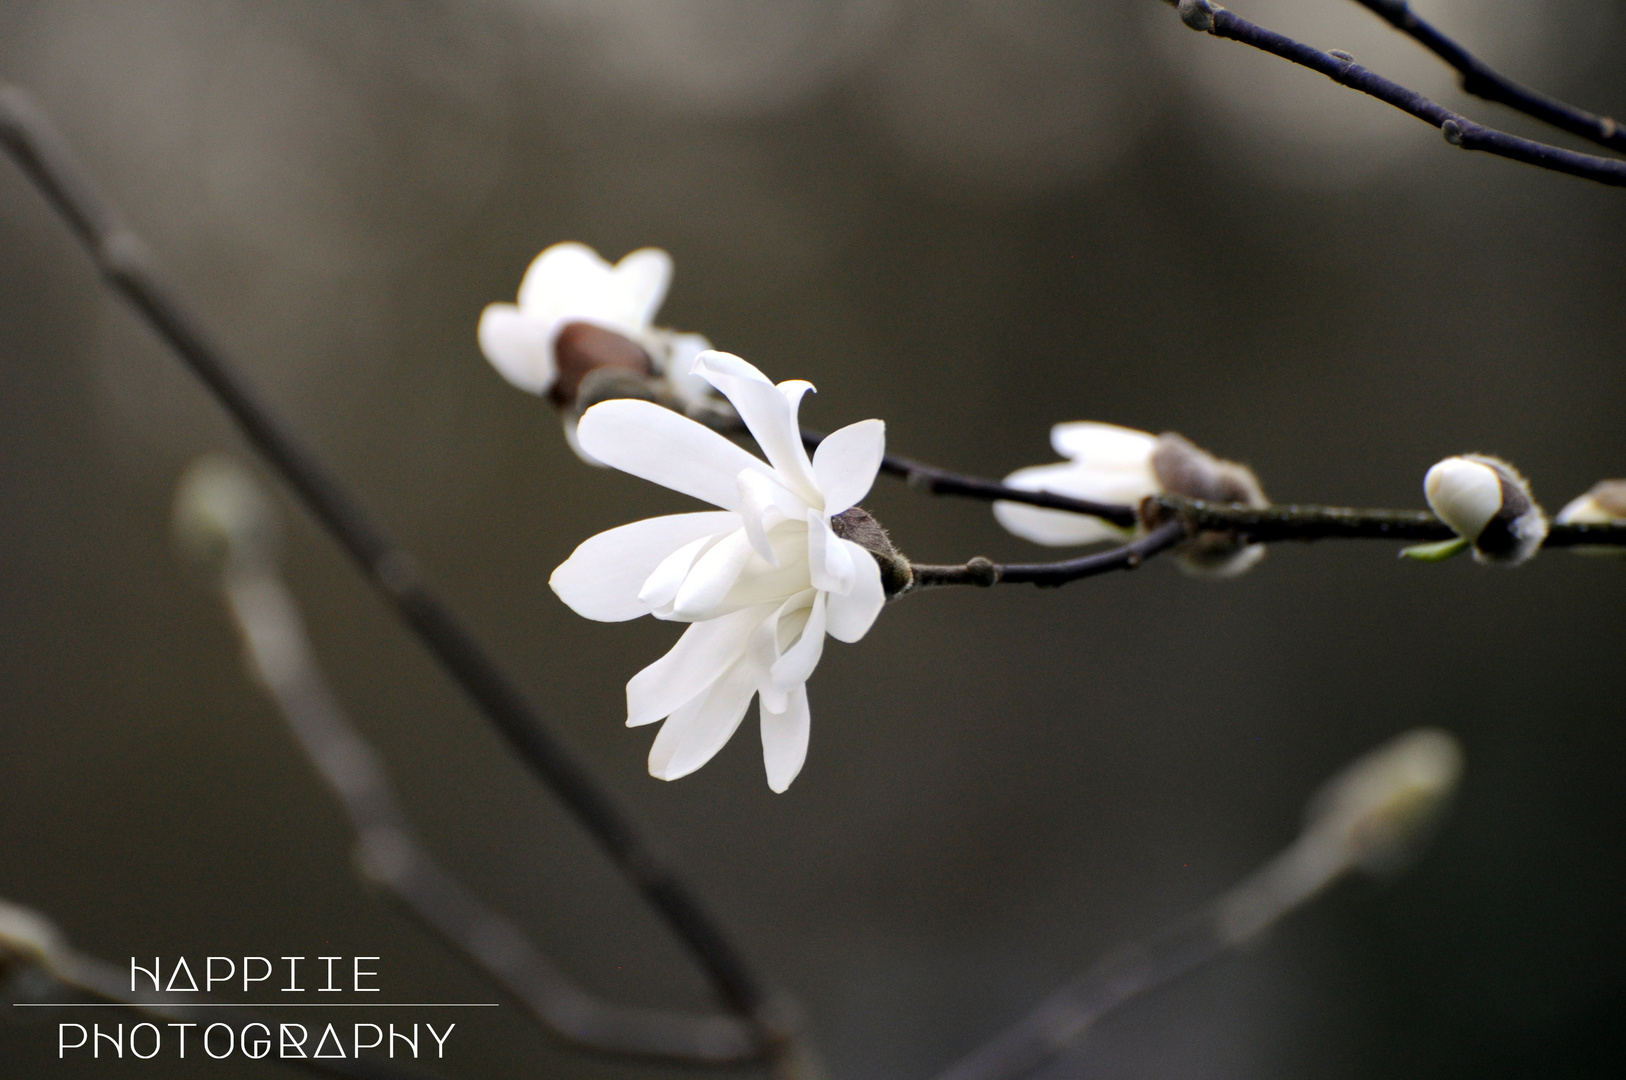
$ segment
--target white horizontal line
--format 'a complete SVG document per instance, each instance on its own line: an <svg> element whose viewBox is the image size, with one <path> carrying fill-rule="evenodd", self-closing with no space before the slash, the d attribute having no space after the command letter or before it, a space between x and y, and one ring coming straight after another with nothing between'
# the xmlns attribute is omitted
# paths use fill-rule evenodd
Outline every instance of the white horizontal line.
<svg viewBox="0 0 1626 1080"><path fill-rule="evenodd" d="M12 1003L14 1007L65 1008L154 1008L181 1007L190 1009L199 1008L233 1008L249 1010L289 1007L322 1008L456 1008L499 1007L499 1003L414 1003L320 1002L220 1003L175 1001L155 1001L149 1002L49 1003Z"/></svg>

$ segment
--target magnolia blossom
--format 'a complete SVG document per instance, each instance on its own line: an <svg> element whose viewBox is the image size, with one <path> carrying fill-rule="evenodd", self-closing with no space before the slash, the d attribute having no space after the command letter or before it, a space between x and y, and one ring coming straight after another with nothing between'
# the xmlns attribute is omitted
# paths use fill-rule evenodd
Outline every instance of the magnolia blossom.
<svg viewBox="0 0 1626 1080"><path fill-rule="evenodd" d="M651 325L668 289L673 263L667 252L650 247L634 251L613 266L588 247L573 241L547 247L532 263L521 282L517 304L488 304L479 322L478 337L483 352L500 374L516 387L537 394L549 394L561 406L573 406L584 377L602 367L621 369L635 375L664 377L679 404L697 402L709 396L709 385L690 373L695 357L711 345L702 335L674 333Z"/></svg>
<svg viewBox="0 0 1626 1080"><path fill-rule="evenodd" d="M1097 421L1055 424L1051 432L1052 446L1069 461L1020 469L1005 478L1006 485L1028 491L1045 491L1096 502L1137 507L1148 497L1166 493L1217 502L1268 505L1258 481L1247 467L1218 459L1176 434L1155 435ZM998 500L992 507L997 520L1009 531L1039 544L1062 546L1128 540L1140 531L1086 515ZM1214 576L1234 576L1253 566L1265 554L1263 545L1240 543L1228 533L1204 533L1183 545L1180 560L1185 569Z"/></svg>
<svg viewBox="0 0 1626 1080"><path fill-rule="evenodd" d="M738 727L754 695L759 697L763 753L770 788L784 792L806 760L810 710L805 685L821 656L825 634L850 643L864 636L885 602L878 564L866 549L841 535L841 516L869 492L884 452L884 423L862 420L827 436L810 459L801 441L797 413L810 383L790 380L775 386L752 365L733 355L710 351L700 354L693 369L732 403L767 457L766 463L703 425L645 400L612 400L591 407L580 420L579 439L589 454L608 465L703 500L721 509L643 520L591 537L554 571L549 585L578 614L601 621L623 621L643 615L692 624L669 653L634 676L627 686L629 727L665 720L648 758L651 775L670 781L694 771L716 754Z"/></svg>
<svg viewBox="0 0 1626 1080"><path fill-rule="evenodd" d="M1471 454L1446 458L1431 467L1425 477L1425 497L1437 516L1459 534L1459 540L1407 550L1424 558L1445 557L1471 544L1477 562L1516 565L1532 558L1547 535L1548 524L1540 506L1535 503L1527 481L1510 463L1487 455Z"/></svg>

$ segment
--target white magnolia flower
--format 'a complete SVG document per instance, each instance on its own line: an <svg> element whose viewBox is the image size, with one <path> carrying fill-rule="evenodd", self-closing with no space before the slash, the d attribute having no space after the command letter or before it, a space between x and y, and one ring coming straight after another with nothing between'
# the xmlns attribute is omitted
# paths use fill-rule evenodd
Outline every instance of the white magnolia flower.
<svg viewBox="0 0 1626 1080"><path fill-rule="evenodd" d="M481 317L477 334L483 353L504 378L521 390L550 395L561 405L573 404L583 377L599 367L623 368L638 374L667 377L677 398L695 401L708 395L709 386L689 373L696 356L711 345L702 335L673 333L651 325L672 277L672 260L664 250L643 247L612 266L586 245L567 241L547 248L532 263L521 282L517 304L488 304Z"/></svg>
<svg viewBox="0 0 1626 1080"><path fill-rule="evenodd" d="M1017 470L1005 478L1005 485L1029 491L1045 491L1096 502L1137 507L1148 497L1166 493L1217 502L1269 505L1257 480L1248 468L1216 458L1174 433L1159 435L1098 422L1072 422L1055 425L1051 432L1052 447L1069 461ZM1126 528L1098 518L999 500L992 506L997 520L1010 532L1043 545L1062 546L1129 540L1143 527ZM1253 566L1264 555L1264 545L1238 544L1232 536L1217 533L1199 535L1182 548L1181 564L1191 571L1217 576L1234 576Z"/></svg>
<svg viewBox="0 0 1626 1080"><path fill-rule="evenodd" d="M693 772L715 755L738 727L753 696L760 696L761 736L769 786L778 793L786 790L806 759L810 716L805 684L821 656L825 634L850 643L865 635L885 602L878 563L864 548L839 534L840 516L870 490L884 452L884 423L864 420L827 436L810 460L801 441L797 413L809 382L789 381L775 386L753 366L732 354L704 352L694 370L731 401L767 457L766 463L701 424L644 400L612 400L591 407L580 420L579 439L588 453L608 465L711 503L721 509L643 520L602 533L584 542L552 575L549 585L578 614L601 621L623 621L646 614L692 624L669 653L636 675L627 685L629 727L666 720L650 751L650 774L669 781Z"/></svg>
<svg viewBox="0 0 1626 1080"><path fill-rule="evenodd" d="M1425 477L1425 496L1433 512L1459 535L1459 540L1407 550L1416 558L1444 558L1471 544L1477 562L1516 565L1530 559L1540 548L1549 526L1540 506L1535 503L1527 482L1511 464L1487 455L1471 454L1446 458L1431 467Z"/></svg>

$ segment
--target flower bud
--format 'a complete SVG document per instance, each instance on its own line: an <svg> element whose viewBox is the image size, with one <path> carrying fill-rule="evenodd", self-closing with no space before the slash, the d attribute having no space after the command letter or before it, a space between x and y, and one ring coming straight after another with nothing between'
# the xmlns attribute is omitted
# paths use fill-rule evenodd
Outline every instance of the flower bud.
<svg viewBox="0 0 1626 1080"><path fill-rule="evenodd" d="M1424 728L1410 731L1356 760L1320 788L1307 806L1305 831L1328 842L1344 845L1353 863L1365 872L1383 874L1400 869L1428 838L1455 792L1463 771L1463 753L1455 737L1440 729Z"/></svg>
<svg viewBox="0 0 1626 1080"><path fill-rule="evenodd" d="M852 541L869 552L880 567L883 591L888 598L896 597L908 589L913 582L913 573L909 560L894 547L887 531L874 517L861 507L855 506L831 517L830 526L833 533L840 538Z"/></svg>
<svg viewBox="0 0 1626 1080"><path fill-rule="evenodd" d="M1159 435L1149 463L1160 486L1167 493L1204 501L1262 507L1270 505L1255 474L1244 465L1217 458L1178 434L1169 432ZM1265 554L1265 545L1244 543L1232 532L1206 530L1182 545L1179 554L1180 565L1189 572L1216 577L1235 577L1255 565Z"/></svg>
<svg viewBox="0 0 1626 1080"><path fill-rule="evenodd" d="M54 924L34 911L0 899L0 971L21 965L34 966L48 965L62 946L62 936Z"/></svg>
<svg viewBox="0 0 1626 1080"><path fill-rule="evenodd" d="M1534 556L1549 530L1542 508L1534 502L1528 483L1511 464L1492 456L1472 454L1447 458L1430 468L1425 478L1425 495L1432 510L1466 542L1472 545L1477 562L1516 566ZM1462 545L1452 542L1433 546L1446 555Z"/></svg>
<svg viewBox="0 0 1626 1080"><path fill-rule="evenodd" d="M173 535L179 552L203 572L212 575L267 563L275 557L279 538L277 518L264 491L246 467L223 455L211 454L199 458L187 468L177 488L172 520Z"/></svg>
<svg viewBox="0 0 1626 1080"><path fill-rule="evenodd" d="M1626 479L1602 480L1587 492L1564 506L1554 519L1557 524L1568 525L1612 524L1626 521ZM1578 554L1599 556L1626 557L1626 548L1609 545L1578 545L1569 549Z"/></svg>

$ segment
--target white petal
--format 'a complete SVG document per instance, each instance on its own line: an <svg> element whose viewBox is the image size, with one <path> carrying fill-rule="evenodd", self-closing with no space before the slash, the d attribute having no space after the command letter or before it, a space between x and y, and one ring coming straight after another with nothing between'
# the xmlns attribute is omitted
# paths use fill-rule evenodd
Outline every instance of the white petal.
<svg viewBox="0 0 1626 1080"><path fill-rule="evenodd" d="M553 338L557 323L528 315L511 304L491 304L484 309L478 327L477 336L482 352L502 376L514 386L532 393L544 393L552 386L557 374L553 353Z"/></svg>
<svg viewBox="0 0 1626 1080"><path fill-rule="evenodd" d="M672 603L671 618L686 621L702 620L708 618L734 585L748 562L755 555L745 530L741 529L727 535L697 559L685 578Z"/></svg>
<svg viewBox="0 0 1626 1080"><path fill-rule="evenodd" d="M656 616L670 615L673 601L695 562L711 546L721 539L721 535L710 535L700 537L674 551L658 564L640 588L637 597Z"/></svg>
<svg viewBox="0 0 1626 1080"><path fill-rule="evenodd" d="M847 546L836 535L816 511L808 511L808 550L810 581L814 588L844 595L852 590L856 572L854 559ZM863 552L864 560L874 562L867 552Z"/></svg>
<svg viewBox="0 0 1626 1080"><path fill-rule="evenodd" d="M789 694L786 711L773 714L764 709L759 711L765 768L769 786L775 793L783 793L799 773L805 761L810 735L810 714L805 685L796 688Z"/></svg>
<svg viewBox="0 0 1626 1080"><path fill-rule="evenodd" d="M885 443L885 423L872 418L840 429L825 438L814 451L812 464L817 483L824 497L824 512L827 517L840 513L858 503L870 489L881 464Z"/></svg>
<svg viewBox="0 0 1626 1080"><path fill-rule="evenodd" d="M826 626L827 633L838 640L848 643L856 642L866 634L885 604L885 596L878 565L869 552L851 541L840 540L848 548L855 570L853 586L847 595L833 594L827 595Z"/></svg>
<svg viewBox="0 0 1626 1080"><path fill-rule="evenodd" d="M730 510L738 509L738 474L745 468L767 471L768 466L715 431L652 402L626 399L601 402L586 411L578 426L578 440L593 457L615 468Z"/></svg>
<svg viewBox="0 0 1626 1080"><path fill-rule="evenodd" d="M776 604L757 606L691 625L669 652L634 676L627 685L628 726L638 726L662 719L693 699L718 679L743 655L751 632L778 608Z"/></svg>
<svg viewBox="0 0 1626 1080"><path fill-rule="evenodd" d="M665 297L672 274L672 259L668 253L658 248L641 248L623 257L613 270L618 289L625 304L627 317L632 324L641 328L649 325Z"/></svg>
<svg viewBox="0 0 1626 1080"><path fill-rule="evenodd" d="M738 528L738 516L725 512L705 512L658 517L639 521L598 534L579 545L569 558L554 570L548 582L556 594L578 614L600 621L623 621L648 613L649 607L637 598L646 579L672 551L702 537Z"/></svg>
<svg viewBox="0 0 1626 1080"><path fill-rule="evenodd" d="M649 758L649 773L659 779L674 780L693 772L711 759L727 742L739 725L756 690L755 674L747 663L735 664L704 692L673 713L660 730L652 746Z"/></svg>
<svg viewBox="0 0 1626 1080"><path fill-rule="evenodd" d="M1501 482L1496 471L1486 465L1460 457L1449 457L1435 464L1425 476L1425 496L1430 506L1441 519L1460 535L1470 540L1476 540L1489 521L1502 508L1503 498Z"/></svg>
<svg viewBox="0 0 1626 1080"><path fill-rule="evenodd" d="M771 565L777 567L780 561L769 540L768 533L786 520L800 520L806 516L808 506L769 475L756 469L742 470L737 479L739 494L739 513L744 522L744 527L754 549Z"/></svg>
<svg viewBox="0 0 1626 1080"><path fill-rule="evenodd" d="M589 247L574 241L551 245L536 257L523 278L518 294L519 306L527 311L549 316L567 312L578 314L598 314L604 305L600 299L612 288L612 267Z"/></svg>
<svg viewBox="0 0 1626 1080"><path fill-rule="evenodd" d="M1006 477L1005 484L1024 490L1043 491L1111 504L1137 506L1145 497L1157 493L1159 488L1148 468L1093 468L1082 463L1066 462L1020 469ZM1133 532L1086 515L1043 509L1005 501L994 503L995 518L1010 532L1035 542L1054 546L1086 544L1109 540L1123 540Z"/></svg>
<svg viewBox="0 0 1626 1080"><path fill-rule="evenodd" d="M1156 446L1156 437L1146 432L1098 422L1070 422L1056 425L1051 430L1051 443L1058 454L1101 467L1128 467L1147 462Z"/></svg>
<svg viewBox="0 0 1626 1080"><path fill-rule="evenodd" d="M815 594L797 639L781 653L770 669L769 674L775 689L783 693L807 681L815 669L822 655L826 626L826 593L819 592ZM790 614L782 608L779 617L783 621Z"/></svg>
<svg viewBox="0 0 1626 1080"><path fill-rule="evenodd" d="M732 403L782 482L795 493L812 505L822 507L822 502L806 451L801 441L796 405L755 368L737 356L709 350L697 357L695 371L706 378ZM798 398L810 385L797 383L793 388Z"/></svg>

